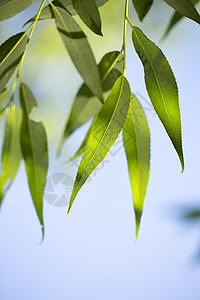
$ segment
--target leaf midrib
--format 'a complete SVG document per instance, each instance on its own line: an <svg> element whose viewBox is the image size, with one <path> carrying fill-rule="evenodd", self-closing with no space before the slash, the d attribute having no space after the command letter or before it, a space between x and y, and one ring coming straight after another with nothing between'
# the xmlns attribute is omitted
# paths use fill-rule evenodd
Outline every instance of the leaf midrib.
<svg viewBox="0 0 200 300"><path fill-rule="evenodd" d="M32 135L31 132L30 125L31 119L30 121L29 114L27 104L25 96L25 92L23 86L22 88L23 96L24 100L24 104L26 113L27 124L28 130L29 135L31 144L31 149L33 161L34 162L33 164L33 168L35 180L36 196L37 198L38 194L37 174L36 165L36 159L33 149Z"/></svg>
<svg viewBox="0 0 200 300"><path fill-rule="evenodd" d="M114 115L119 103L119 99L120 100L123 87L123 84L124 78L123 76L120 88L119 93L118 99L112 114L109 121L108 125L107 125L101 138L100 141L97 146L94 152L93 153L93 154L86 166L83 170L82 174L78 182L77 181L77 186L76 191L77 191L79 183L81 180L85 171L92 160L94 156L98 150L102 141L103 140L108 129L110 125L113 118L113 114ZM89 139L88 141L87 145L89 143ZM86 144L86 146L85 149L87 146Z"/></svg>
<svg viewBox="0 0 200 300"><path fill-rule="evenodd" d="M173 125L169 116L169 115L164 99L164 97L161 90L158 79L157 78L156 73L154 69L153 65L150 59L150 58L147 53L144 46L143 45L140 41L140 40L135 31L133 27L132 29L136 37L144 52L145 53L148 60L152 69L153 73L156 83L157 86L163 103L164 107L166 111L169 122L175 139L177 140Z"/></svg>

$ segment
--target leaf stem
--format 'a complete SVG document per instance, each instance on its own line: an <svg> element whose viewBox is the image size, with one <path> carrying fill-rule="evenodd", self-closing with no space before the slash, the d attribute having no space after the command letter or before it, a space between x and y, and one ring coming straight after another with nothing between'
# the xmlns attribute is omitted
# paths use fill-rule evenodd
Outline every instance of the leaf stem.
<svg viewBox="0 0 200 300"><path fill-rule="evenodd" d="M122 51L124 51L124 62L123 71L123 75L125 75L126 65L126 34L127 28L128 12L128 6L129 0L125 0L125 5L124 20L124 24L123 39Z"/></svg>
<svg viewBox="0 0 200 300"><path fill-rule="evenodd" d="M32 24L27 31L32 27L32 29L28 38L25 50L22 57L20 62L18 71L17 76L18 79L20 76L21 71L25 56L26 55L29 44L34 31L38 20L42 11L44 5L46 1L47 0L43 0L41 4L35 19Z"/></svg>

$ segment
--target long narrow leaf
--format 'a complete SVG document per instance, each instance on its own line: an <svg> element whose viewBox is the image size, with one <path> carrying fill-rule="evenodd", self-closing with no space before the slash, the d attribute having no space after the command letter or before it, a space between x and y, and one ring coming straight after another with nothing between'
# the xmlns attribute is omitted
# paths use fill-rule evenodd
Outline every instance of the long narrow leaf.
<svg viewBox="0 0 200 300"><path fill-rule="evenodd" d="M170 22L168 26L164 35L165 38L171 30L183 17L183 15L182 15L176 11L175 11L171 18ZM200 1L198 0L191 0L191 1L194 5L198 3Z"/></svg>
<svg viewBox="0 0 200 300"><path fill-rule="evenodd" d="M0 47L0 93L5 87L8 81L14 72L16 68L19 63L25 49L26 44L27 40L27 35L25 35L23 31L11 37L3 43Z"/></svg>
<svg viewBox="0 0 200 300"><path fill-rule="evenodd" d="M21 158L20 139L20 128L22 116L21 110L14 104L6 109L6 123L3 147L1 161L0 184L0 206L5 195L12 183L16 175L20 162Z"/></svg>
<svg viewBox="0 0 200 300"><path fill-rule="evenodd" d="M21 104L23 111L23 119L21 129L21 144L22 154L25 161L26 169L28 180L30 190L35 208L40 222L43 227L43 195L46 179L48 167L48 158L47 141L45 129L42 123L38 123L31 120L29 116L33 108L37 105L34 96L26 85L22 83L20 87L20 98Z"/></svg>
<svg viewBox="0 0 200 300"><path fill-rule="evenodd" d="M12 17L16 15L20 12L24 10L34 2L36 0L1 0L0 3L0 22L7 19Z"/></svg>
<svg viewBox="0 0 200 300"><path fill-rule="evenodd" d="M130 102L130 89L129 84L125 77L121 76L116 82L111 92L102 108L98 114L90 134L89 139L85 148L84 152L77 174L72 193L69 205L68 213L69 212L76 197L79 191L82 187L86 181L95 169L102 161L105 157L116 140L120 133L124 125L127 115Z"/></svg>
<svg viewBox="0 0 200 300"><path fill-rule="evenodd" d="M194 5L191 0L164 0L167 4L174 8L176 11L182 15L191 19L199 24L200 24L200 16Z"/></svg>
<svg viewBox="0 0 200 300"><path fill-rule="evenodd" d="M84 33L79 26L75 21L71 15L65 10L57 6L54 10L56 23L57 28L64 43L72 60L78 71L90 89L97 97L103 101L102 91L98 69L93 53L89 44L87 38Z"/></svg>
<svg viewBox="0 0 200 300"><path fill-rule="evenodd" d="M182 146L181 129L181 121L179 105L178 94L178 90L174 75L168 62L166 58L158 46L157 46L145 36L143 32L138 27L133 27L132 37L135 48L142 62L144 67L145 77L145 81L147 90L152 103L174 146L176 150L180 160L182 167L182 172L184 168L184 162Z"/></svg>
<svg viewBox="0 0 200 300"><path fill-rule="evenodd" d="M87 86L84 83L79 90L73 102L71 110L66 122L63 133L61 137L60 148L67 137L73 133L76 129L85 123L89 120L99 111L102 106L98 98L94 96ZM109 93L116 80L121 76L123 69L123 55L117 51L113 51L108 53L103 57L98 66L103 92L104 97Z"/></svg>
<svg viewBox="0 0 200 300"><path fill-rule="evenodd" d="M131 103L126 121L123 130L123 138L124 144L128 165L129 174L132 190L135 214L136 224L136 237L138 236L144 201L149 177L150 161L150 134L147 121L143 110L137 98L132 93Z"/></svg>
<svg viewBox="0 0 200 300"><path fill-rule="evenodd" d="M73 5L78 14L84 23L95 33L102 36L101 27L101 20L97 5L95 1L96 0L73 0Z"/></svg>

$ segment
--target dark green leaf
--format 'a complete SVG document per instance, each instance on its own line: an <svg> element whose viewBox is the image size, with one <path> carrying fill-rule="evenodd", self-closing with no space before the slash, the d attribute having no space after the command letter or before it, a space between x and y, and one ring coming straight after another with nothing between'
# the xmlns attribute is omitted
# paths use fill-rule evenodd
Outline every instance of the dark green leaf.
<svg viewBox="0 0 200 300"><path fill-rule="evenodd" d="M26 85L22 83L20 86L20 98L21 104L23 111L23 118L21 130L21 144L22 154L25 161L26 169L28 180L30 190L35 208L37 212L38 217L42 226L43 226L43 195L46 179L48 167L48 158L47 141L45 129L42 123L38 123L31 120L29 116L33 108L37 105L34 96Z"/></svg>
<svg viewBox="0 0 200 300"><path fill-rule="evenodd" d="M166 58L158 46L157 46L145 36L143 32L138 27L133 27L133 31L132 35L133 43L138 54L144 66L145 78L146 87L150 98L153 105L171 140L178 154L182 167L182 171L184 168L184 161L182 148L181 129L181 122L179 104L178 95L178 91L176 81L170 66Z"/></svg>
<svg viewBox="0 0 200 300"><path fill-rule="evenodd" d="M68 12L63 9L59 7L54 7L55 14L56 26L74 64L85 82L93 93L96 96L103 101L102 91L98 69L93 53L89 44L87 38L84 33L79 26Z"/></svg>
<svg viewBox="0 0 200 300"><path fill-rule="evenodd" d="M20 12L24 10L34 2L36 0L1 0L0 3L0 21L2 21L12 17L16 15Z"/></svg>
<svg viewBox="0 0 200 300"><path fill-rule="evenodd" d="M102 36L101 27L101 20L97 5L95 1L96 0L73 0L73 5L78 14L84 23L95 33Z"/></svg>
<svg viewBox="0 0 200 300"><path fill-rule="evenodd" d="M69 205L68 213L69 212L76 197L79 191L82 187L86 181L95 169L102 161L105 157L116 140L120 133L124 125L127 115L130 102L130 88L128 83L125 77L121 76L115 83L111 92L102 108L95 119L87 144L85 148L84 152L77 174L72 193Z"/></svg>
<svg viewBox="0 0 200 300"><path fill-rule="evenodd" d="M142 21L150 9L152 5L153 1L154 0L132 0L134 6L137 12L138 16L140 20L141 21Z"/></svg>
<svg viewBox="0 0 200 300"><path fill-rule="evenodd" d="M72 107L65 126L64 127L64 131L62 135L59 149L63 144L64 140L71 134L79 127L88 121L99 111L102 106L98 98L94 96L87 86L84 83L79 90L73 102ZM107 95L117 79L121 76L123 69L123 63L124 61L123 56L119 51L114 51L106 54L102 59L98 66L100 77L101 82L102 82L104 98Z"/></svg>
<svg viewBox="0 0 200 300"><path fill-rule="evenodd" d="M26 44L27 40L27 35L23 32L15 35L11 37L3 43L0 47L0 92L4 89L8 81L14 72L16 68L19 63L25 49Z"/></svg>
<svg viewBox="0 0 200 300"><path fill-rule="evenodd" d="M150 161L150 134L147 121L143 110L137 98L132 93L131 103L126 121L123 130L123 138L125 150L127 158L129 174L132 190L136 222L136 237L137 237L140 224L141 216L142 216L144 200L149 177Z"/></svg>
<svg viewBox="0 0 200 300"><path fill-rule="evenodd" d="M51 3L54 5L59 6L62 8L68 9L66 10L69 11L71 15L76 15L77 13L73 6L72 1L73 0L58 0L60 1L55 0ZM39 21L40 20L44 20L53 19L54 17L54 16L51 5L47 5L42 11L42 12L40 15ZM97 7L100 7L104 5L108 0L96 0ZM35 17L33 17L25 23L25 25L35 20Z"/></svg>
<svg viewBox="0 0 200 300"><path fill-rule="evenodd" d="M0 206L5 194L11 185L16 175L20 162L21 158L20 139L20 128L22 116L21 110L14 104L6 109L6 124L5 131L3 148L1 160L0 186Z"/></svg>
<svg viewBox="0 0 200 300"><path fill-rule="evenodd" d="M171 30L183 17L183 15L182 15L176 11L175 10L174 14L173 14L169 24L165 33L164 36L165 37ZM191 1L194 5L198 3L200 1L198 0L191 0Z"/></svg>
<svg viewBox="0 0 200 300"><path fill-rule="evenodd" d="M177 12L184 16L189 18L193 20L199 24L200 24L200 16L191 0L164 0L167 4L174 8Z"/></svg>

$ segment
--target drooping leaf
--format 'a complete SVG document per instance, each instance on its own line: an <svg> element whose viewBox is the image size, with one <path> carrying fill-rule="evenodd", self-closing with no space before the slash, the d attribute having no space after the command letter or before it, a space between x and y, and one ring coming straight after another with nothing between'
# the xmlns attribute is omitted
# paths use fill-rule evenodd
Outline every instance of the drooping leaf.
<svg viewBox="0 0 200 300"><path fill-rule="evenodd" d="M130 89L129 84L125 77L121 76L115 83L111 92L107 99L102 108L99 112L92 127L92 129L86 146L84 152L77 174L72 193L69 205L68 213L69 212L76 197L79 191L82 187L86 181L95 169L102 161L105 157L116 140L120 133L124 125L127 115L130 102Z"/></svg>
<svg viewBox="0 0 200 300"><path fill-rule="evenodd" d="M19 63L25 49L26 44L27 40L27 35L25 35L23 31L11 37L3 43L0 47L0 93L5 87L8 81L14 72L16 68Z"/></svg>
<svg viewBox="0 0 200 300"><path fill-rule="evenodd" d="M59 6L62 8L63 8L67 9L68 13L69 11L71 15L76 15L77 13L73 6L72 1L72 0L56 0L52 1L53 6L54 5ZM52 19L54 18L54 14L51 5L47 5L42 11L40 15L39 20L47 20ZM108 0L96 0L97 7L100 7L104 5ZM27 21L24 25L28 24L29 23L34 21L36 16L34 16L34 17Z"/></svg>
<svg viewBox="0 0 200 300"><path fill-rule="evenodd" d="M153 1L154 0L132 0L134 6L137 12L138 16L140 20L141 21L142 21L150 9L152 5Z"/></svg>
<svg viewBox="0 0 200 300"><path fill-rule="evenodd" d="M73 102L71 110L66 122L63 133L61 137L60 146L59 148L61 148L65 139L75 131L79 127L88 121L99 111L102 106L101 102L92 93L84 83L79 90ZM104 97L109 93L116 80L121 76L123 69L123 61L124 63L123 55L117 51L113 51L108 53L103 57L98 66L100 78L102 84L103 92Z"/></svg>
<svg viewBox="0 0 200 300"><path fill-rule="evenodd" d="M14 104L6 109L6 123L4 139L2 154L1 159L0 185L0 206L5 195L12 183L16 175L20 162L21 158L20 139L20 128L22 116L21 110Z"/></svg>
<svg viewBox="0 0 200 300"><path fill-rule="evenodd" d="M4 108L9 99L10 95L10 89L6 88L0 93L0 119L2 115L2 111L4 111Z"/></svg>
<svg viewBox="0 0 200 300"><path fill-rule="evenodd" d="M168 26L164 35L164 37L168 35L168 34L171 30L183 17L183 15L182 15L176 11L175 11L171 18L170 22ZM198 0L191 0L191 1L194 5L198 3L200 1Z"/></svg>
<svg viewBox="0 0 200 300"><path fill-rule="evenodd" d="M8 19L16 15L27 8L27 7L31 5L35 0L1 0L0 3L0 22L4 20Z"/></svg>
<svg viewBox="0 0 200 300"><path fill-rule="evenodd" d="M137 53L142 62L144 67L145 79L146 87L153 106L166 130L176 150L180 160L182 167L182 172L184 168L184 162L182 146L181 129L181 119L179 106L178 91L176 81L171 68L166 58L158 46L157 46L145 36L143 32L138 27L133 27L132 35L133 43L135 47Z"/></svg>
<svg viewBox="0 0 200 300"><path fill-rule="evenodd" d="M182 15L191 19L199 24L200 24L200 16L194 5L191 0L164 0L167 4L174 8L176 11Z"/></svg>
<svg viewBox="0 0 200 300"><path fill-rule="evenodd" d="M78 71L90 89L93 93L95 95L103 102L102 90L100 80L98 69L93 53L89 44L87 38L84 33L76 22L70 14L66 11L60 7L56 7L54 10L56 23L57 28L64 43L72 60Z"/></svg>
<svg viewBox="0 0 200 300"><path fill-rule="evenodd" d="M26 171L28 179L29 186L33 201L39 220L43 227L43 195L46 179L48 167L48 157L47 140L44 126L40 121L39 123L31 120L29 115L34 107L37 105L34 97L30 90L23 82L20 86L20 100L23 111L23 117L21 129L21 148L26 167Z"/></svg>
<svg viewBox="0 0 200 300"><path fill-rule="evenodd" d="M101 20L97 5L95 1L96 0L73 0L73 5L78 14L84 23L95 33L102 36L101 27Z"/></svg>
<svg viewBox="0 0 200 300"><path fill-rule="evenodd" d="M123 130L123 140L127 159L128 165L129 174L132 190L135 214L136 224L136 238L138 235L139 227L143 210L143 206L149 177L150 161L150 134L147 121L143 110L136 96L132 94L131 100L131 104L129 108L128 114Z"/></svg>

